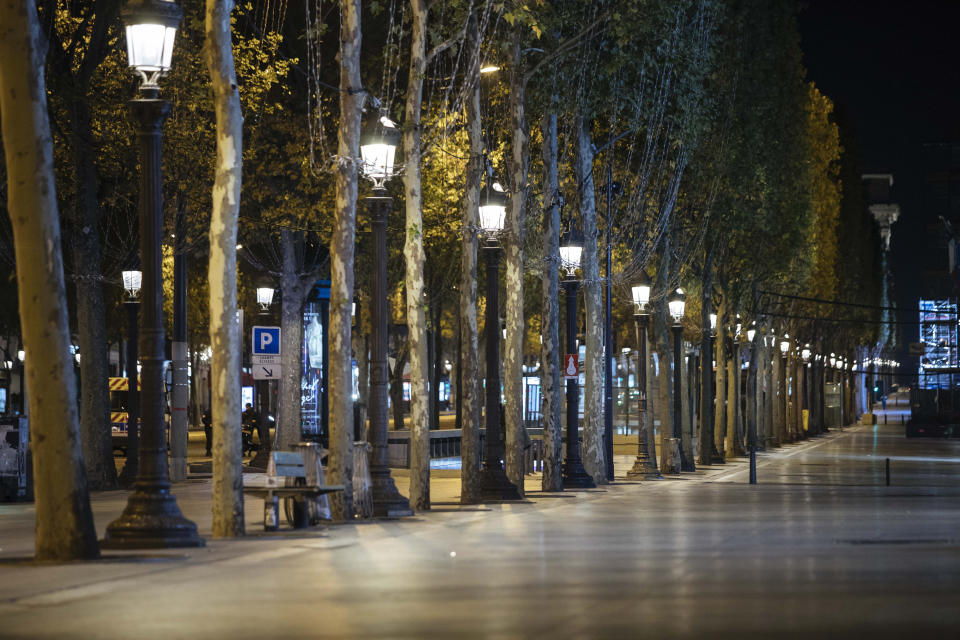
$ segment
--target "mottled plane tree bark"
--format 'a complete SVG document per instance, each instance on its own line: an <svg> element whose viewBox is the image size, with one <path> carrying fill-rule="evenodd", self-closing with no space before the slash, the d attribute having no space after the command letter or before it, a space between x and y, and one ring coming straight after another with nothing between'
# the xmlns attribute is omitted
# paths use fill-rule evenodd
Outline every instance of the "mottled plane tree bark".
<svg viewBox="0 0 960 640"><path fill-rule="evenodd" d="M216 121L216 157L209 238L210 250L208 274L209 285L211 364L211 390L213 429L213 482L212 497L213 535L217 537L242 536L244 532L240 381L239 377L241 348L237 312L237 262L236 249L241 186L243 121L232 52L230 14L234 6L233 0L206 0L204 51L213 89Z"/></svg>
<svg viewBox="0 0 960 640"><path fill-rule="evenodd" d="M543 135L542 154L544 171L543 182L543 244L545 268L542 277L542 364L543 396L542 413L544 449L542 487L543 491L559 491L563 490L562 467L562 434L563 390L560 372L561 355L559 337L559 267L560 199L558 168L558 117L554 108L543 115L541 128ZM558 97L554 95L551 105L556 103Z"/></svg>
<svg viewBox="0 0 960 640"><path fill-rule="evenodd" d="M69 328L65 300L65 287L53 162L53 152L43 72L44 53L35 4L30 0L4 0L0 5L0 109L7 178L7 207L13 229L21 326L24 348L27 353L24 364L29 392L30 439L33 452L35 507L35 559L44 560L94 559L99 555L84 466L77 409L74 393L75 382L69 350Z"/></svg>
<svg viewBox="0 0 960 640"><path fill-rule="evenodd" d="M481 407L477 306L477 274L480 182L484 166L484 151L480 113L479 58L480 35L474 18L467 32L474 52L469 73L475 82L465 101L466 128L470 146L470 153L465 172L465 185L462 214L461 267L459 312L460 316L459 344L460 354L457 374L458 404L462 431L461 448L461 504L475 504L481 502L479 452L479 434Z"/></svg>
<svg viewBox="0 0 960 640"><path fill-rule="evenodd" d="M331 271L329 349L329 421L330 429L329 480L331 484L343 484L346 490L332 494L331 505L335 520L347 521L353 517L353 420L352 397L351 310L354 286L354 260L361 118L364 95L360 73L361 35L361 0L340 0L340 76L338 144L335 172L335 198L334 227L330 242Z"/></svg>
<svg viewBox="0 0 960 640"><path fill-rule="evenodd" d="M406 162L406 169L403 176L406 209L404 254L406 269L406 313L409 332L410 376L410 503L414 510L430 509L429 396L437 391L429 389L427 329L425 306L423 228L421 121L423 84L427 61L427 22L429 3L425 0L410 0L411 42L408 83L406 95L403 146Z"/></svg>
<svg viewBox="0 0 960 640"><path fill-rule="evenodd" d="M582 266L584 306L586 311L585 342L586 346L583 440L583 464L588 474L599 484L606 484L607 480L603 434L604 321L599 268L597 213L593 175L594 152L589 122L579 116L574 123L577 137L575 171L580 199L580 212L584 241Z"/></svg>

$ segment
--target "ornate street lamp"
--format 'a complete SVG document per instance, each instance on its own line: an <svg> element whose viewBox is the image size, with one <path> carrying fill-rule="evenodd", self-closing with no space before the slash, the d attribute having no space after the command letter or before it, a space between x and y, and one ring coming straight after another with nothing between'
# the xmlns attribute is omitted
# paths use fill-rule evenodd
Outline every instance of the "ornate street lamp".
<svg viewBox="0 0 960 640"><path fill-rule="evenodd" d="M262 316L267 314L273 301L275 290L272 280L266 276L262 276L257 280L256 291L256 297L257 303L260 307Z"/></svg>
<svg viewBox="0 0 960 640"><path fill-rule="evenodd" d="M674 397L673 402L674 406L673 435L680 443L680 449L681 471L696 471L693 461L687 458L683 445L682 424L682 408L681 377L682 357L681 353L683 328L682 323L685 311L685 294L681 288L677 288L667 299L669 313L673 321L672 329L674 336L674 355L673 378Z"/></svg>
<svg viewBox="0 0 960 640"><path fill-rule="evenodd" d="M638 452L634 465L627 473L627 478L662 479L657 466L653 433L647 410L647 334L650 316L649 305L651 290L651 281L645 269L641 270L632 288L632 297L635 307L634 316L638 354L637 371L638 401Z"/></svg>
<svg viewBox="0 0 960 640"><path fill-rule="evenodd" d="M520 490L507 478L503 462L505 451L500 422L500 364L498 327L505 336L505 322L502 326L499 317L499 263L501 250L499 240L504 227L506 209L509 199L498 183L482 188L479 199L479 220L482 234L486 241L483 246L486 266L486 315L485 319L486 335L485 345L486 353L484 459L481 471L481 497L485 501L521 500Z"/></svg>
<svg viewBox="0 0 960 640"><path fill-rule="evenodd" d="M160 0L130 0L121 12L126 31L128 66L142 78L138 97L130 101L130 111L138 125L141 159L140 199L139 208L142 309L139 332L142 367L141 401L142 415L138 467L133 491L122 515L108 526L102 546L109 548L154 548L202 546L205 542L198 536L196 525L183 516L170 489L164 409L164 386L163 371L165 362L162 273L162 182L161 171L162 127L171 109L170 102L158 98L159 88L157 82L170 68L176 31L183 13L175 2ZM137 278L131 273L128 279L132 285ZM129 384L134 387L137 377L133 375Z"/></svg>
<svg viewBox="0 0 960 640"><path fill-rule="evenodd" d="M566 300L566 345L564 363L572 356L575 364L579 359L576 339L577 327L577 291L579 283L575 273L579 269L583 246L583 236L571 223L571 228L561 237L559 249L562 267L566 276L562 281ZM579 390L578 371L567 372L566 388L567 394L567 436L566 459L563 466L563 488L591 488L596 486L592 478L583 467L580 451L579 434Z"/></svg>
<svg viewBox="0 0 960 640"><path fill-rule="evenodd" d="M126 374L128 382L127 401L127 427L126 460L119 477L121 482L125 486L133 482L137 475L139 458L139 397L137 364L138 358L138 323L139 297L142 281L142 272L138 270L124 270L122 274L123 287L128 297L123 301L127 316L127 331Z"/></svg>
<svg viewBox="0 0 960 640"><path fill-rule="evenodd" d="M365 176L374 182L376 195L378 190L385 190L384 184L393 177L396 152L401 140L401 133L392 120L381 114L375 114L367 123L361 134L360 145L362 160L362 170Z"/></svg>
<svg viewBox="0 0 960 640"><path fill-rule="evenodd" d="M387 404L389 376L387 357L387 342L388 338L386 231L387 219L392 206L392 198L387 195L385 183L393 177L396 150L400 143L400 132L390 119L375 112L367 123L362 133L360 142L363 174L374 183L373 195L365 198L371 219L374 265L371 310L369 409L369 438L372 449L370 461L372 506L375 517L402 517L414 514L407 499L398 492L390 472L388 459Z"/></svg>

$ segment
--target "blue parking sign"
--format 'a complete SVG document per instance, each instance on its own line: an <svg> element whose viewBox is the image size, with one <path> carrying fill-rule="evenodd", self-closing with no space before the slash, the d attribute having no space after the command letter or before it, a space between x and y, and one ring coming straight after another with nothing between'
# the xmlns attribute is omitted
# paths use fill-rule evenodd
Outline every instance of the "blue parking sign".
<svg viewBox="0 0 960 640"><path fill-rule="evenodd" d="M270 327L254 326L252 329L252 355L280 355L280 327Z"/></svg>

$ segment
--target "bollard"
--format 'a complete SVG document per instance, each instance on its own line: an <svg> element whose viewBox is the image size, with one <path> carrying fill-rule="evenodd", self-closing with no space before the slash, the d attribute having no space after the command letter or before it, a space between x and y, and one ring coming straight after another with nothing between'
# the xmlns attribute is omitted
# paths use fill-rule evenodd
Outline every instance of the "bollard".
<svg viewBox="0 0 960 640"><path fill-rule="evenodd" d="M885 464L886 486L890 486L890 459L886 458Z"/></svg>
<svg viewBox="0 0 960 640"><path fill-rule="evenodd" d="M272 496L264 500L264 531L278 531L279 511L279 500L277 496Z"/></svg>

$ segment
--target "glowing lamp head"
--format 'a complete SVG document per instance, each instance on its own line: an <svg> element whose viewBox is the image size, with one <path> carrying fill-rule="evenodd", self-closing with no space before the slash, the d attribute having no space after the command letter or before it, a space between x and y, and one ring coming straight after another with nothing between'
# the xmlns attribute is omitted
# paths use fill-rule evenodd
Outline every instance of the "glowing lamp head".
<svg viewBox="0 0 960 640"><path fill-rule="evenodd" d="M649 276L645 269L641 269L636 281L632 287L632 298L638 312L646 310L649 304L651 289L651 284Z"/></svg>
<svg viewBox="0 0 960 640"><path fill-rule="evenodd" d="M685 312L685 295L682 289L678 287L668 298L668 307L670 315L676 324L681 323Z"/></svg>
<svg viewBox="0 0 960 640"><path fill-rule="evenodd" d="M271 280L265 276L258 280L256 288L256 296L257 302L263 312L268 310L272 303L275 289Z"/></svg>
<svg viewBox="0 0 960 640"><path fill-rule="evenodd" d="M717 321L718 317L716 313L710 313L709 316L710 329L711 333L716 333Z"/></svg>
<svg viewBox="0 0 960 640"><path fill-rule="evenodd" d="M368 121L361 134L360 144L362 160L362 170L365 176L379 186L393 177L396 151L400 144L401 133L392 120L382 114L375 114Z"/></svg>
<svg viewBox="0 0 960 640"><path fill-rule="evenodd" d="M574 227L565 232L561 238L559 248L561 264L561 268L565 270L568 277L574 277L576 270L580 267L583 248L583 238L581 233Z"/></svg>
<svg viewBox="0 0 960 640"><path fill-rule="evenodd" d="M128 0L121 13L125 31L128 59L128 65L144 78L144 87L155 87L157 79L170 69L175 36L183 14L181 7L172 0Z"/></svg>
<svg viewBox="0 0 960 640"><path fill-rule="evenodd" d="M489 238L494 238L502 232L505 222L505 214L509 199L499 182L487 186L481 191L479 201L479 221L482 232Z"/></svg>
<svg viewBox="0 0 960 640"><path fill-rule="evenodd" d="M129 298L129 299L134 300L138 297L141 287L142 281L142 272L138 270L126 270L122 272L122 277L123 287Z"/></svg>
<svg viewBox="0 0 960 640"><path fill-rule="evenodd" d="M756 335L756 328L755 323L752 323L747 331L747 337L748 341L752 343Z"/></svg>
<svg viewBox="0 0 960 640"><path fill-rule="evenodd" d="M789 350L790 346L790 339L789 334L785 334L782 339L779 346L782 355L786 355Z"/></svg>

